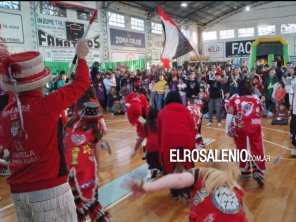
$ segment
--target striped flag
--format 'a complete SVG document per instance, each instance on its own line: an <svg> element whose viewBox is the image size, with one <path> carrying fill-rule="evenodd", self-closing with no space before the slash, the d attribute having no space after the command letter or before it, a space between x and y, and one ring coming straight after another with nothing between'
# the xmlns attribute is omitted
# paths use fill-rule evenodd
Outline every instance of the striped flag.
<svg viewBox="0 0 296 222"><path fill-rule="evenodd" d="M162 23L165 35L165 43L161 58L164 68L169 68L169 64L171 60L179 57L186 54L191 51L194 50L187 38L184 35L180 30L172 19L159 7L157 7L157 11L162 21Z"/></svg>

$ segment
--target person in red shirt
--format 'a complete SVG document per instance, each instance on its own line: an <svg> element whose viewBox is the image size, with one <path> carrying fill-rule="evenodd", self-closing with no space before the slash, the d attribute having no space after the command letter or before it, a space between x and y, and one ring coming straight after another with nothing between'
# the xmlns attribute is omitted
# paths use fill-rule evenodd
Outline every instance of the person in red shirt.
<svg viewBox="0 0 296 222"><path fill-rule="evenodd" d="M172 149L177 149L181 151L181 154L183 149L187 149L191 150L195 149L195 139L196 133L194 121L189 110L182 104L182 100L180 94L176 91L172 91L167 94L164 108L159 112L157 120L157 124L158 134L161 156L162 163L166 174L170 174L174 172L179 172L185 169L189 169L194 167L194 163L190 161L182 162L170 162L170 153ZM172 196L177 199L184 194L188 195L191 190L179 190L181 191L172 189L171 192Z"/></svg>
<svg viewBox="0 0 296 222"><path fill-rule="evenodd" d="M128 120L133 126L136 125L136 130L138 138L134 148L134 153L133 151L132 157L136 155L139 148L145 137L145 135L143 125L145 124L147 115L148 114L149 104L147 99L142 93L142 89L140 88L136 88L136 92L130 94L125 98L126 106L126 112Z"/></svg>
<svg viewBox="0 0 296 222"><path fill-rule="evenodd" d="M196 134L195 138L196 148L199 149L201 148L203 143L203 139L201 135L201 130L202 122L201 124L202 118L202 114L203 102L200 100L194 99L190 99L187 107L191 114L193 118L195 124Z"/></svg>
<svg viewBox="0 0 296 222"><path fill-rule="evenodd" d="M158 112L159 112L157 108L150 107L147 118L146 122L144 125L144 134L147 141L145 148L146 150L146 161L149 167L147 168L151 171L151 175L149 176L151 179L157 177L162 169L161 163L159 158L159 154L160 150L159 145L157 130L157 120Z"/></svg>
<svg viewBox="0 0 296 222"><path fill-rule="evenodd" d="M67 180L67 169L63 153L62 128L58 128L60 121L60 114L78 99L90 85L89 71L85 58L89 51L86 41L79 40L77 46L77 51L78 65L76 71L76 79L70 84L46 96L42 95L42 88L51 78L51 73L49 69L44 66L42 55L37 51L24 52L6 56L0 59L0 69L3 76L1 88L5 91L14 91L14 95L15 101L6 106L1 115L0 120L3 130L0 143L9 150L10 154L9 166L11 171L11 175L7 180L12 194L12 198L16 212L17 217L19 221L49 221L53 220L70 221L77 221L74 198Z"/></svg>
<svg viewBox="0 0 296 222"><path fill-rule="evenodd" d="M103 135L98 126L98 122L101 116L101 115L98 111L99 103L86 102L76 118L70 120L65 127L65 135L64 139L65 149L64 149L67 166L69 170L68 180L75 198L75 203L77 210L78 221L85 221L88 215L93 221L99 221L106 222L110 221L110 214L103 208L98 200L98 179L99 157L100 141Z"/></svg>
<svg viewBox="0 0 296 222"><path fill-rule="evenodd" d="M134 197L139 197L145 193L149 193L165 189L180 189L186 187L192 187L190 206L190 209L188 219L189 222L203 222L207 221L218 222L247 222L252 216L244 203L244 192L237 182L239 172L237 171L237 167L234 163L208 162L204 168L195 168L183 173L167 175L151 182L140 182L134 179L126 181L122 186L132 191Z"/></svg>
<svg viewBox="0 0 296 222"><path fill-rule="evenodd" d="M238 89L238 94L233 95L230 99L228 105L228 113L226 119L226 132L229 136L233 137L238 150L248 150L250 156L256 155L263 159L265 154L263 146L261 123L261 120L263 109L259 98L253 94L252 84L248 79L244 79L239 82ZM264 186L264 173L266 169L265 162L263 161L254 161L250 162L240 162L239 167L240 165L241 174L242 178L249 179L253 173L253 177L257 182L259 186ZM251 166L253 170L251 173Z"/></svg>
<svg viewBox="0 0 296 222"><path fill-rule="evenodd" d="M286 95L286 91L284 85L285 84L281 81L277 83L278 85L278 86L275 92L274 97L276 108L276 113L279 109L280 104L284 102L285 100Z"/></svg>

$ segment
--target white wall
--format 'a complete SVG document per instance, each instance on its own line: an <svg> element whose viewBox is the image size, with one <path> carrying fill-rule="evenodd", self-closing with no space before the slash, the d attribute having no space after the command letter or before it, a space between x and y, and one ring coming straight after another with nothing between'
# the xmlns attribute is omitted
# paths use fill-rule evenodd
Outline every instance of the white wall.
<svg viewBox="0 0 296 222"><path fill-rule="evenodd" d="M12 24L18 25L19 28L22 29L18 34L13 37L18 38L23 38L24 42L22 43L9 43L7 44L9 49L11 53L21 52L25 50L32 50L32 40L30 20L29 11L30 13L30 6L29 2L21 2L21 11L16 10L2 9L0 7L0 22L2 26L0 30L0 35L1 37L8 36L6 37L11 37L15 34L16 34L11 28L7 29L3 27L3 24L8 25L8 26ZM21 17L21 21L23 22L18 23L18 16L12 15L14 14L22 16ZM15 18L15 21L11 21L14 20Z"/></svg>
<svg viewBox="0 0 296 222"><path fill-rule="evenodd" d="M284 38L288 42L289 46L289 52L290 56L296 55L295 48L295 41L296 33L290 34L281 34L281 25L283 24L296 23L296 1L278 1L266 4L250 9L250 11L244 11L240 13L230 17L220 22L204 31L218 31L218 39L216 40L208 41L204 40L203 42L204 44L211 43L223 43L225 49L225 42L239 41L255 39L261 37L276 37L280 36ZM262 25L276 25L276 34L267 36L258 36L258 26ZM255 27L255 34L253 37L239 38L237 37L239 28L247 28L250 27ZM235 29L235 38L225 39L219 39L219 30L227 30L230 29ZM225 56L224 58L220 59L213 59L213 61L218 60L226 60Z"/></svg>
<svg viewBox="0 0 296 222"><path fill-rule="evenodd" d="M157 12L153 18L147 18L147 12L141 9L118 2L112 2L107 11L109 11L124 15L126 23L125 28L121 28L104 24L102 20L101 12L99 10L98 21L93 23L87 38L91 38L99 34L100 48L91 48L89 58L89 62L96 61L119 61L145 58L151 60L155 63L159 63L160 56L162 52L164 39L164 35L154 34L151 33L151 21L161 23ZM63 17L41 14L40 6L40 2L35 2L25 1L21 3L21 11L16 10L0 9L1 16L0 21L10 13L21 15L22 20L18 26L23 29L23 34L18 35L23 35L24 43L7 43L11 52L18 52L30 50L39 50L44 56L44 61L55 61L70 62L75 52L75 48L72 44L68 47L52 46L47 39L48 34L54 37L66 40L66 35L65 26L66 22L73 22L83 24L85 28L89 22L77 19L77 14L76 10L67 8L67 17ZM111 45L110 40L110 28L120 29L126 31L141 33L145 34L145 41L146 47L142 48L120 47ZM182 25L182 29L190 29L190 41L193 47L197 50L197 28L193 22ZM145 31L131 30L131 17L133 17L145 20ZM96 2L84 1L80 1L75 3L94 8L96 7ZM189 61L190 53L178 59L178 65L182 65L184 61ZM8 30L0 29L0 36L5 32L9 37L13 30ZM107 48L102 45L107 44L109 58L104 60L104 50ZM38 30L48 33L46 34L41 34L43 40L39 42L38 34ZM107 43L103 38L104 28L107 28ZM35 14L30 7L37 3ZM47 19L50 21L48 25L40 19ZM16 18L14 14L11 18Z"/></svg>

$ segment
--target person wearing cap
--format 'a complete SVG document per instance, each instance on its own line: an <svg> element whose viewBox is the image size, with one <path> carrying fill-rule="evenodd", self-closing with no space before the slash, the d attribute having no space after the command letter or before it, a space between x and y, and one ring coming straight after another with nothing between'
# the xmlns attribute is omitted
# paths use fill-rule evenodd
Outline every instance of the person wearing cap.
<svg viewBox="0 0 296 222"><path fill-rule="evenodd" d="M15 101L6 106L1 114L0 121L2 128L0 138L4 138L0 143L10 151L10 160L9 165L11 172L11 176L7 179L12 195L12 199L15 208L18 221L51 221L55 220L66 221L77 221L74 200L69 184L67 182L67 169L65 159L63 154L62 131L60 118L60 114L77 100L90 85L89 70L85 59L89 49L85 41L78 40L77 51L78 65L76 71L76 79L70 84L57 90L57 91L46 96L42 95L42 88L51 78L51 71L44 66L42 55L37 51L24 52L10 55L5 47L5 44L0 42L1 53L6 50L6 54L1 56L0 61L0 68L2 77L1 88L5 91L14 91Z"/></svg>
<svg viewBox="0 0 296 222"><path fill-rule="evenodd" d="M102 206L98 200L98 187L99 153L101 146L100 142L103 135L99 129L98 124L103 115L98 110L99 106L98 103L90 102L83 103L83 109L79 112L77 117L68 122L65 127L65 135L64 139L65 149L64 149L66 161L69 172L68 179L75 201L77 215L78 221L85 221L88 215L93 221L102 221L107 222L111 220L109 214Z"/></svg>

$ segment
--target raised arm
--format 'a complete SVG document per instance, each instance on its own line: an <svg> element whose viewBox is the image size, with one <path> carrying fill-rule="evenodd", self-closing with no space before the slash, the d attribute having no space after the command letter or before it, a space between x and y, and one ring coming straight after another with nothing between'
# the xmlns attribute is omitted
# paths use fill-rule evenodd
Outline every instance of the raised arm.
<svg viewBox="0 0 296 222"><path fill-rule="evenodd" d="M85 59L89 51L89 49L85 41L78 40L77 50L78 64L76 72L76 78L71 84L61 88L55 92L44 97L44 105L46 112L54 118L54 119L58 119L60 113L68 107L72 105L75 101L79 99L83 93L87 90L90 85L89 69L88 68L87 63Z"/></svg>

